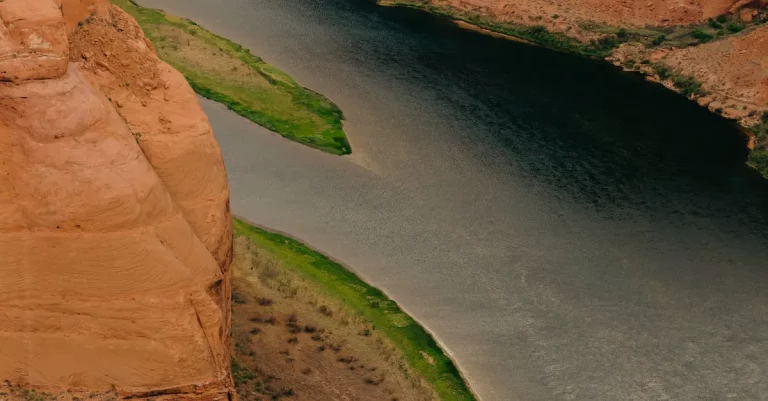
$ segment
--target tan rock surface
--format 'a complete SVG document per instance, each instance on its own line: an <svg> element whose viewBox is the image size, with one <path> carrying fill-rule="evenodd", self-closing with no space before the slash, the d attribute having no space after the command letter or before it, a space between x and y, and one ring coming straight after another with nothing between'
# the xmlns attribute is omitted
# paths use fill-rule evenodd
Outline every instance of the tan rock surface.
<svg viewBox="0 0 768 401"><path fill-rule="evenodd" d="M179 74L158 60L133 20L101 0L6 0L0 3L0 16L4 25L0 39L0 113L0 332L0 380L53 393L114 390L124 396L169 388L193 398L226 399L232 382L229 376L229 297L232 230L226 176L220 153L209 125L191 89Z"/></svg>

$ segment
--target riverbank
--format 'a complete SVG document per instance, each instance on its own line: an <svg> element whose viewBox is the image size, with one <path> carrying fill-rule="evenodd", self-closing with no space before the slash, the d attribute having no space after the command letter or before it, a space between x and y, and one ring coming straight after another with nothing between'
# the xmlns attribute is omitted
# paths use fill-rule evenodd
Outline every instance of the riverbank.
<svg viewBox="0 0 768 401"><path fill-rule="evenodd" d="M768 179L768 71L761 67L768 59L768 11L748 9L697 20L688 18L677 23L664 25L645 22L644 27L638 27L641 21L620 26L609 18L599 22L579 14L579 10L573 10L560 14L558 9L534 7L528 4L504 5L503 10L477 6L473 9L470 2L454 6L448 1L416 0L377 0L379 5L414 8L445 17L457 22L459 26L494 36L504 35L555 50L606 60L626 71L643 73L650 81L657 82L706 108L711 112L737 122L749 137L744 143L751 149L746 163Z"/></svg>
<svg viewBox="0 0 768 401"><path fill-rule="evenodd" d="M258 281L280 294L286 302L298 302L314 320L333 327L332 331L324 330L323 336L310 336L323 348L338 354L338 361L355 371L354 363L358 360L384 361L389 370L382 376L380 371L362 371L359 381L368 384L374 391L382 382L408 383L413 399L435 399L445 401L475 399L454 364L425 329L378 289L372 287L341 265L295 240L248 224L235 218L236 254L235 282L233 329L237 343L241 344L247 339L240 325L244 315L238 313L239 304L247 304L241 283ZM358 345L358 354L345 357L337 344L353 345L361 341L369 345ZM237 353L248 355L248 351L238 348ZM315 333L314 329L298 331ZM412 399L401 395L399 400ZM234 369L236 382L238 369ZM392 376L403 376L396 380ZM400 384L401 392L405 385Z"/></svg>
<svg viewBox="0 0 768 401"><path fill-rule="evenodd" d="M351 148L343 129L343 113L333 102L321 95L300 85L288 75L265 62L240 45L206 30L190 20L173 16L162 11L143 7L131 0L111 0L118 6L135 18L147 36L154 45L160 58L181 72L199 95L223 104L240 115L291 140L334 154L343 155L351 153Z"/></svg>

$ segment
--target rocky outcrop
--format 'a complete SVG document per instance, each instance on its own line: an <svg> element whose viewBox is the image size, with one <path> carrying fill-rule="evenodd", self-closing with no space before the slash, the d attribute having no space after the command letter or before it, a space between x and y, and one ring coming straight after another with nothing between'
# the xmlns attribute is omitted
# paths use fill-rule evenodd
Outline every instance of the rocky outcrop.
<svg viewBox="0 0 768 401"><path fill-rule="evenodd" d="M227 399L231 388L228 345L231 243L232 232L226 176L218 145L191 88L178 73L159 60L134 21L104 0L3 0L0 4L3 25L0 39L0 219L0 378L11 388L29 388L56 394L109 391L126 397L174 394L173 399Z"/></svg>

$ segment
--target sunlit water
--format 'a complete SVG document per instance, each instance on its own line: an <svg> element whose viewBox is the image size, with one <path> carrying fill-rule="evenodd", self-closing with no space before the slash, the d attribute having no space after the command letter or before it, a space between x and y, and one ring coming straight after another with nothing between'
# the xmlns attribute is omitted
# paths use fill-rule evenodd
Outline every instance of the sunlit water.
<svg viewBox="0 0 768 401"><path fill-rule="evenodd" d="M286 141L208 102L204 102L223 149L231 182L233 210L243 217L299 238L343 262L385 291L428 327L448 349L482 400L768 400L768 185L743 165L744 141L732 126L665 89L604 64L461 30L447 22L412 10L381 8L366 0L142 0L143 4L162 8L190 18L238 42L295 77L299 82L330 97L344 110L354 153L352 157L335 157Z"/></svg>

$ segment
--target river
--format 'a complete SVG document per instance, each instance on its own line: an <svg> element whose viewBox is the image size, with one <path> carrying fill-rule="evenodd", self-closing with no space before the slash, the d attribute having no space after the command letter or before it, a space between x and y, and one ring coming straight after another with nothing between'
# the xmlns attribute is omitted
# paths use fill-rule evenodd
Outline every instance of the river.
<svg viewBox="0 0 768 401"><path fill-rule="evenodd" d="M141 4L167 9L238 42L295 77L301 83L328 96L343 109L353 149L352 157L333 156L292 143L249 123L211 102L203 102L221 144L231 183L233 212L245 218L290 234L341 261L388 294L428 328L455 359L481 400L768 400L768 183L743 165L745 143L734 127L666 89L603 63L462 30L447 21L413 10L378 7L368 0L142 0Z"/></svg>

